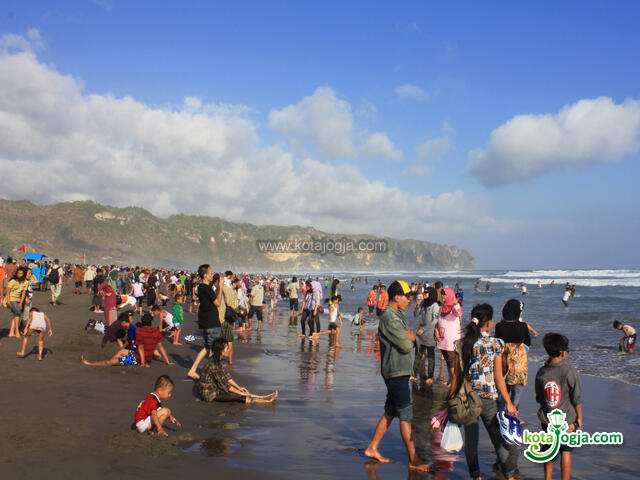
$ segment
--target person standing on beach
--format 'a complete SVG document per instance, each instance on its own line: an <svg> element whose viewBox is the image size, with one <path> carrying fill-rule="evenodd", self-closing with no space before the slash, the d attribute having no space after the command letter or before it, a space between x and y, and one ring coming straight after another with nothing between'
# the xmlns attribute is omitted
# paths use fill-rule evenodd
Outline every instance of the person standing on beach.
<svg viewBox="0 0 640 480"><path fill-rule="evenodd" d="M527 382L528 370L528 363L527 348L532 344L528 325L520 320L522 312L522 304L518 300L510 299L505 304L502 311L503 320L495 326L495 337L500 339L505 343L503 354L503 370L506 386L512 402L518 409L522 392ZM499 406L502 410L505 403L500 401Z"/></svg>
<svg viewBox="0 0 640 480"><path fill-rule="evenodd" d="M291 281L286 288L289 297L290 311L290 325L295 325L297 317L299 306L298 298L299 294L299 285L298 280L296 276L294 276Z"/></svg>
<svg viewBox="0 0 640 480"><path fill-rule="evenodd" d="M432 385L435 366L435 353L436 341L435 332L438 322L440 307L437 301L437 293L434 287L429 287L425 290L420 308L420 317L419 326L416 335L418 339L418 347L415 354L413 370L413 378L418 379L420 375L427 385ZM429 361L428 370L425 376L425 359Z"/></svg>
<svg viewBox="0 0 640 480"><path fill-rule="evenodd" d="M456 302L455 295L452 289L448 288L443 288L443 303L439 310L438 326L436 330L437 347L445 358L449 375L449 382L452 380L454 368L457 363L457 355L455 349L454 343L461 338L461 314L460 310L456 308Z"/></svg>
<svg viewBox="0 0 640 480"><path fill-rule="evenodd" d="M400 432L409 457L409 469L425 472L429 472L429 466L421 462L416 453L412 433L412 425L413 413L409 380L412 370L411 354L416 338L414 333L408 326L404 311L408 306L410 301L409 297L411 290L407 283L403 281L394 281L389 287L389 306L383 314L380 320L379 328L381 363L381 373L387 388L387 395L383 414L378 422L372 439L365 451L365 455L382 463L390 463L390 459L382 456L378 448L393 419L398 416L400 423Z"/></svg>
<svg viewBox="0 0 640 480"><path fill-rule="evenodd" d="M484 303L474 306L471 312L472 321L467 325L463 338L455 343L455 348L462 361L456 359L454 373L449 390L449 399L458 392L463 379L467 378L472 388L480 397L482 404L482 411L479 417L472 422L464 425L464 436L465 456L471 478L476 479L481 478L478 456L479 428L479 420L483 423L492 443L505 479L510 480L514 479L517 456L515 451L506 445L501 435L498 420L496 416L499 410L498 400L502 399L509 414L517 417L518 411L511 401L503 375L503 362L504 342L490 335L493 325L493 308L488 304Z"/></svg>
<svg viewBox="0 0 640 480"><path fill-rule="evenodd" d="M376 309L376 316L381 317L386 310L389 300L389 296L384 285L379 286L380 293L379 294L378 301Z"/></svg>
<svg viewBox="0 0 640 480"><path fill-rule="evenodd" d="M4 298L11 310L13 315L10 327L10 331L8 337L20 338L20 333L19 329L20 321L25 305L28 288L27 269L22 267L16 269L14 274L7 284L7 286Z"/></svg>
<svg viewBox="0 0 640 480"><path fill-rule="evenodd" d="M250 306L248 315L249 325L249 329L252 329L252 324L251 324L253 316L255 313L258 322L258 326L257 331L261 331L261 326L263 318L263 311L264 289L260 284L257 279L254 279L252 288L249 296L250 300Z"/></svg>
<svg viewBox="0 0 640 480"><path fill-rule="evenodd" d="M543 430L547 430L548 424L548 413L556 409L561 410L565 415L565 420L569 427L568 434L583 428L582 391L580 379L576 369L566 361L569 350L569 341L565 336L557 333L547 333L543 339L543 346L549 357L536 374L535 381L535 398L540 407L538 411L538 416ZM560 446L561 464L561 479L568 480L571 476L571 455L572 447L564 444ZM544 463L544 480L552 480L554 460Z"/></svg>
<svg viewBox="0 0 640 480"><path fill-rule="evenodd" d="M54 262L49 273L48 278L50 284L51 296L52 305L55 307L58 306L57 300L61 294L62 290L63 281L64 273L62 268L60 267L58 259L54 259Z"/></svg>
<svg viewBox="0 0 640 480"><path fill-rule="evenodd" d="M81 265L77 264L76 265L73 272L74 287L75 286L74 294L81 294L82 284L84 279L85 271Z"/></svg>
<svg viewBox="0 0 640 480"><path fill-rule="evenodd" d="M218 309L221 303L222 297L221 279L218 276L215 292L212 285L213 279L213 273L211 267L207 264L199 265L198 274L201 280L198 290L199 307L198 312L198 321L199 327L202 331L204 342L204 347L198 354L193 364L187 374L188 377L196 380L200 377L196 372L200 363L211 350L214 341L221 336L221 327Z"/></svg>
<svg viewBox="0 0 640 480"><path fill-rule="evenodd" d="M368 295L367 299L366 304L368 308L368 314L369 316L373 315L374 310L376 305L377 291L378 287L375 285L373 285Z"/></svg>

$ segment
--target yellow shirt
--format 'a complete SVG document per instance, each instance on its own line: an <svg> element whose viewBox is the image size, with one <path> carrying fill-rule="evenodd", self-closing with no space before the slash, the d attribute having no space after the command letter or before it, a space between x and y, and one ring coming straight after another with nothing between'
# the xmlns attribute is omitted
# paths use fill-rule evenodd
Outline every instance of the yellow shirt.
<svg viewBox="0 0 640 480"><path fill-rule="evenodd" d="M27 290L28 286L28 281L26 280L20 282L14 279L8 281L9 295L8 301L12 301L19 302L22 296L22 292Z"/></svg>

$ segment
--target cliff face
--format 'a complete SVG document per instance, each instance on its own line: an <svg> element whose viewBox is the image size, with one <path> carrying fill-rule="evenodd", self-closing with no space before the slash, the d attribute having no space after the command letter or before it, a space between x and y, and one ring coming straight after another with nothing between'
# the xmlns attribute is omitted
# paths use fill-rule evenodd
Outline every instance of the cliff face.
<svg viewBox="0 0 640 480"><path fill-rule="evenodd" d="M327 234L309 227L258 226L250 224L228 222L219 218L197 216L175 215L165 219L156 217L144 209L135 207L119 208L105 206L92 202L61 203L48 206L38 206L27 201L11 201L0 199L0 253L4 255L14 254L15 249L26 242L30 251L59 257L72 262L81 262L80 256L85 252L88 263L124 263L141 265L191 268L205 262L211 263L215 269L227 269L247 271L415 270L440 269L475 269L475 260L468 252L455 247L414 240L400 240L357 235Z"/></svg>

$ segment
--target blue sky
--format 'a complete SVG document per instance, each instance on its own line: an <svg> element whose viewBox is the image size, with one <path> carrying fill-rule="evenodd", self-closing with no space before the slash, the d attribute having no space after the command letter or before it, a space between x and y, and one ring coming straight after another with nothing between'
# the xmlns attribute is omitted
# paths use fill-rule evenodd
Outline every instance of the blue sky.
<svg viewBox="0 0 640 480"><path fill-rule="evenodd" d="M435 241L467 248L477 259L480 267L639 268L640 254L635 245L640 232L638 148L640 69L637 59L640 43L636 25L640 7L636 2L441 2L101 2L5 2L0 10L0 83L0 112L6 137L0 136L0 167L29 177L45 174L59 182L30 197L40 203L86 198L117 205L138 204L160 215L182 212L223 216L239 222L313 225L325 230L385 235ZM11 187L2 196L24 198L24 191Z"/></svg>

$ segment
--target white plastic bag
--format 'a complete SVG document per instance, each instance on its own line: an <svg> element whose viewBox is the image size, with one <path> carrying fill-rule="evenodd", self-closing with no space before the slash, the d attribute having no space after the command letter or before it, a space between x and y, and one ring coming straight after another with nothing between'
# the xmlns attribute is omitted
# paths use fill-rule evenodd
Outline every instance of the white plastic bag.
<svg viewBox="0 0 640 480"><path fill-rule="evenodd" d="M453 452L457 452L461 450L463 446L463 439L460 427L453 422L449 421L445 426L440 445L441 449L446 451Z"/></svg>

